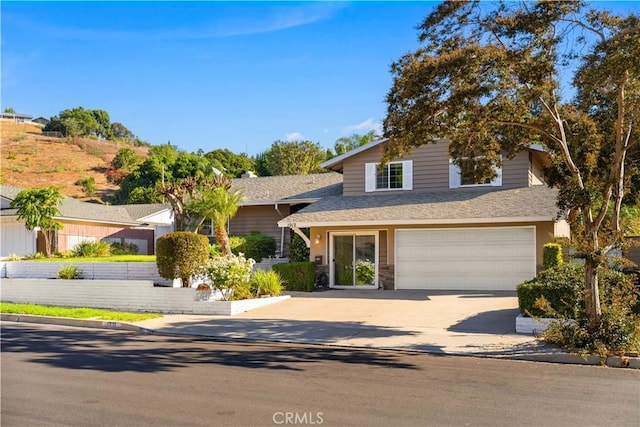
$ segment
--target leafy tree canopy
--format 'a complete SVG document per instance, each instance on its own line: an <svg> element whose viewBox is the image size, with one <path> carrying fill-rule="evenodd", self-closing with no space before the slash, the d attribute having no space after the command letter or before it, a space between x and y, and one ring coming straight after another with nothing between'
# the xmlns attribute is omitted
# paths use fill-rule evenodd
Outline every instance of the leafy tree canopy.
<svg viewBox="0 0 640 427"><path fill-rule="evenodd" d="M341 155L347 152L364 145L375 140L380 137L374 129L365 134L357 134L355 133L347 137L342 137L337 140L334 145L335 155Z"/></svg>
<svg viewBox="0 0 640 427"><path fill-rule="evenodd" d="M236 154L227 149L217 149L203 155L214 164L218 164L217 168L223 172L228 178L239 178L245 171L253 171L255 168L255 160L244 153Z"/></svg>
<svg viewBox="0 0 640 427"><path fill-rule="evenodd" d="M317 173L324 170L319 166L326 158L325 153L318 143L314 143L310 141L281 141L279 140L274 142L268 150L260 155L261 160L264 164L268 175L289 175Z"/></svg>
<svg viewBox="0 0 640 427"><path fill-rule="evenodd" d="M390 139L384 160L404 155L416 147L443 139L450 140L450 154L456 163L473 161L480 176L490 177L502 154L509 157L535 143L544 146L552 159L546 178L549 184L559 189L559 206L569 210L577 249L586 260L585 272L591 327L595 328L600 318L600 307L597 284L597 267L603 262L606 251L621 242L620 209L625 193L629 192L630 169L637 168L640 110L640 20L637 15L615 16L605 11L589 10L581 2L500 2L488 4L477 1L443 2L419 26L419 37L423 45L416 51L405 55L392 65L393 85L387 97L388 113L384 123L384 135Z"/></svg>

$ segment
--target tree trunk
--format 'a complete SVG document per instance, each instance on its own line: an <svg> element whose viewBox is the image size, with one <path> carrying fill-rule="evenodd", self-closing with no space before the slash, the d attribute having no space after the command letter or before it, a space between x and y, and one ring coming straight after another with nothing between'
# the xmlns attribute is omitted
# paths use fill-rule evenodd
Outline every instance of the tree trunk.
<svg viewBox="0 0 640 427"><path fill-rule="evenodd" d="M229 242L228 234L226 230L226 227L219 224L215 224L215 234L217 243L220 245L223 255L228 256L232 255Z"/></svg>
<svg viewBox="0 0 640 427"><path fill-rule="evenodd" d="M585 263L585 279L586 301L586 307L588 319L588 329L592 331L596 330L600 324L602 312L601 311L597 270L598 265L596 261L589 259L587 259Z"/></svg>

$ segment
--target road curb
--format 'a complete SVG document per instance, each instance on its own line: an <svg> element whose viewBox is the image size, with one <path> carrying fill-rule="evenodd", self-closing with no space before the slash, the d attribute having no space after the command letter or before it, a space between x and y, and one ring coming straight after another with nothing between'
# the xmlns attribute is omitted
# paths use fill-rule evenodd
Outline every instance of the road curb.
<svg viewBox="0 0 640 427"><path fill-rule="evenodd" d="M2 313L0 316L0 321L21 322L25 323L48 324L63 326L78 327L98 329L124 330L139 333L151 333L152 331L133 324L123 322L86 319L80 319L33 315L19 314L10 314Z"/></svg>
<svg viewBox="0 0 640 427"><path fill-rule="evenodd" d="M159 329L150 329L123 322L65 318L18 314L1 314L0 321L59 325L64 326L114 330L122 330L144 334L208 338L212 340L259 343L287 343L299 345L313 345L370 350L400 351L414 353L431 354L441 356L454 356L475 357L549 363L585 365L598 365L616 368L623 368L640 369L640 357L620 356L608 356L605 361L598 355L582 355L564 352L520 354L491 354L447 353L424 350L416 350L408 348L380 347L372 347L341 345L337 346L331 344L308 341L300 341L277 339L257 339L230 337L193 333L163 331Z"/></svg>

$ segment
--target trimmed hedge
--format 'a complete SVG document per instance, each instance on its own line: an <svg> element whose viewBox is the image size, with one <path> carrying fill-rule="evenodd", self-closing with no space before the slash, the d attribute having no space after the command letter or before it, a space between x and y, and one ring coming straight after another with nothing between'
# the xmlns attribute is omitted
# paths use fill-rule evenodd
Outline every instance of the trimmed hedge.
<svg viewBox="0 0 640 427"><path fill-rule="evenodd" d="M583 266L578 264L562 264L553 268L547 269L538 274L535 278L524 282L517 286L518 302L521 314L539 317L544 317L548 315L541 310L534 307L535 302L539 297L544 296L550 304L553 309L563 317L573 318L576 309L578 309L576 296L581 292L584 287L584 279Z"/></svg>
<svg viewBox="0 0 640 427"><path fill-rule="evenodd" d="M303 239L297 234L293 234L291 241L288 248L289 256L289 260L292 262L304 262L309 261L310 253L310 249L306 245Z"/></svg>
<svg viewBox="0 0 640 427"><path fill-rule="evenodd" d="M550 306L561 318L573 318L585 314L584 266L580 264L570 264L564 263L540 272L534 279L522 283L517 286L518 301L520 312L525 315L529 315L537 317L550 317L548 313L534 307L536 300L542 296L549 302ZM640 313L640 303L638 299L638 290L634 287L632 276L612 269L603 269L599 275L599 288L602 305L610 305L615 300L621 299L627 302L631 310L636 314Z"/></svg>
<svg viewBox="0 0 640 427"><path fill-rule="evenodd" d="M314 262L295 262L291 263L283 263L274 265L272 268L282 279L285 289L289 291L299 291L310 292L314 290L316 266Z"/></svg>
<svg viewBox="0 0 640 427"><path fill-rule="evenodd" d="M543 260L543 269L551 268L564 263L562 252L562 245L555 243L546 243L543 247L543 252L542 256Z"/></svg>
<svg viewBox="0 0 640 427"><path fill-rule="evenodd" d="M160 276L166 279L172 280L178 278L182 279L182 283L183 287L190 287L190 278L209 262L209 242L206 236L190 232L174 232L163 235L157 239L156 246L156 262Z"/></svg>
<svg viewBox="0 0 640 427"><path fill-rule="evenodd" d="M229 242L232 253L236 255L243 253L246 259L251 258L260 263L264 258L273 257L276 253L276 241L273 237L254 231L248 235L234 236L229 236ZM210 256L216 256L221 255L221 250L218 243L211 244Z"/></svg>

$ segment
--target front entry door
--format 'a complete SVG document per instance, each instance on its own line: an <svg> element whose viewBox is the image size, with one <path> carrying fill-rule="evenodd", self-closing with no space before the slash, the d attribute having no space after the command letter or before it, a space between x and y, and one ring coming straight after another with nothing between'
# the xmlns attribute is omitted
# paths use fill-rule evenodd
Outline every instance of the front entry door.
<svg viewBox="0 0 640 427"><path fill-rule="evenodd" d="M377 255L377 233L367 232L365 233L336 233L332 234L332 245L331 286L336 287L375 287L377 283L377 267L376 263Z"/></svg>

